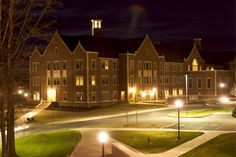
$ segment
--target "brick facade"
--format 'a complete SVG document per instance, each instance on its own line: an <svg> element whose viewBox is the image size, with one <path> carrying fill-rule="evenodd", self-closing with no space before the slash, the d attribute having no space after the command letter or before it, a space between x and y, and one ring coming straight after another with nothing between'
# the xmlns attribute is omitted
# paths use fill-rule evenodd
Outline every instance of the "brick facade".
<svg viewBox="0 0 236 157"><path fill-rule="evenodd" d="M150 39L147 34L145 38L132 41L111 39L99 37L99 40L96 36L86 37L86 43L84 39L78 40L77 44L72 50L64 39L56 32L45 50L41 54L36 48L30 58L30 83L31 101L37 103L41 100L54 101L58 102L60 106L67 107L83 107L102 106L116 104L121 101L138 102L160 100L176 97L184 97L186 93L186 75L188 84L187 88L188 99L193 99L208 96L216 96L228 93L234 82L234 74L235 61L231 63L230 69L224 69L222 65L207 64L205 58L202 58L200 49L195 42L193 47L186 56L177 59L178 52L168 52L173 59L168 59L167 52L162 53ZM220 82L226 84L223 89L219 87ZM136 45L132 47L129 43ZM103 44L98 43L102 40Z"/></svg>

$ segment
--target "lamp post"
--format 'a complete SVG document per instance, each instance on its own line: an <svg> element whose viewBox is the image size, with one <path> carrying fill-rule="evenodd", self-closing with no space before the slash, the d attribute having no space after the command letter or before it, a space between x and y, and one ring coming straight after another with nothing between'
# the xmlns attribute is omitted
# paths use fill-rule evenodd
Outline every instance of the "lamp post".
<svg viewBox="0 0 236 157"><path fill-rule="evenodd" d="M24 96L27 100L27 105L26 110L28 113L29 101L29 94L28 93L24 93Z"/></svg>
<svg viewBox="0 0 236 157"><path fill-rule="evenodd" d="M104 157L104 153L105 155L104 150L104 143L106 143L108 139L108 134L105 132L101 132L100 134L99 132L98 139L102 145L102 157Z"/></svg>
<svg viewBox="0 0 236 157"><path fill-rule="evenodd" d="M188 112L187 110L187 106L188 94L188 76L189 75L185 74L186 88L186 99L185 97L186 101L185 99L186 111L186 116Z"/></svg>
<svg viewBox="0 0 236 157"><path fill-rule="evenodd" d="M180 100L176 100L175 103L175 105L178 111L178 142L180 139L180 109L183 105L183 102Z"/></svg>
<svg viewBox="0 0 236 157"><path fill-rule="evenodd" d="M156 107L155 102L156 100L157 88L154 87L152 90L153 92L154 106L155 109Z"/></svg>

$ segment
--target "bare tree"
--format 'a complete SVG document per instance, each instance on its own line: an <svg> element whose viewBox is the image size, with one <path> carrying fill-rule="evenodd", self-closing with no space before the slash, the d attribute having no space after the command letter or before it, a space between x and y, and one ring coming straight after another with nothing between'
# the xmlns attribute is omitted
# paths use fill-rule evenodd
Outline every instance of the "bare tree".
<svg viewBox="0 0 236 157"><path fill-rule="evenodd" d="M21 65L30 54L26 52L28 46L27 44L33 39L47 39L47 32L55 22L55 17L53 20L52 11L56 9L59 3L55 0L0 0L0 74L1 72L0 81L0 93L1 117L0 115L2 142L2 157L13 157L17 156L15 148L15 142L14 123L15 119L14 115L15 95L15 91L17 87L17 71Z"/></svg>

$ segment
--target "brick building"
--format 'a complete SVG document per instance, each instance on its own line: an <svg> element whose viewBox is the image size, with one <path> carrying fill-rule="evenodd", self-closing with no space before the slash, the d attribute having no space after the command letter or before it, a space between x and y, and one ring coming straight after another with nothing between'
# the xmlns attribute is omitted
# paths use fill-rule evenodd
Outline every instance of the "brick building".
<svg viewBox="0 0 236 157"><path fill-rule="evenodd" d="M30 87L31 101L36 104L41 100L54 101L58 102L60 106L67 107L86 107L110 105L119 103L120 101L137 102L161 100L172 98L188 96L187 100L200 99L206 97L214 97L224 94L228 94L230 89L235 81L235 66L236 60L234 54L217 53L207 52L202 50L200 38L195 38L192 49L179 48L152 42L147 34L144 38L126 39L114 39L102 36L101 24L102 20L92 20L92 35L80 36L64 36L56 32L47 46L45 50L41 53L36 47L30 58Z"/></svg>

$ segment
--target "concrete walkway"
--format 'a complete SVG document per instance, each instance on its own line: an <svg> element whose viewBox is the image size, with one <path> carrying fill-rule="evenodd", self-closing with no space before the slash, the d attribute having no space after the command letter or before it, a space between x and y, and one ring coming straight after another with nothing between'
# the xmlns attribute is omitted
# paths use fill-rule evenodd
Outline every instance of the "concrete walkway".
<svg viewBox="0 0 236 157"><path fill-rule="evenodd" d="M79 129L82 137L80 142L76 147L72 153L70 157L98 157L102 155L102 146L100 142L99 144L98 137L99 132L104 131L105 130L95 129L97 130L91 129ZM104 144L104 149L105 155L106 157L111 156L111 145L114 141L113 139L109 138L109 139L105 145Z"/></svg>
<svg viewBox="0 0 236 157"><path fill-rule="evenodd" d="M206 132L206 133L194 139L182 144L183 145L180 145L163 153L155 154L149 154L146 156L153 157L176 157L180 156L185 153L204 143L210 140L223 133L226 133L224 132Z"/></svg>
<svg viewBox="0 0 236 157"><path fill-rule="evenodd" d="M101 131L122 130L135 130L135 128L131 129L118 128L116 129L98 129L80 128L81 135L82 137L80 142L76 147L72 153L70 157L85 157L83 156L90 157L97 157L101 156L101 153L102 147L97 138L99 132ZM137 152L137 150L132 150L131 148L132 154L137 154L137 156L150 157L177 157L187 152L204 143L212 139L221 134L225 133L229 133L230 132L216 131L210 131L194 139L176 147L165 152L157 154L144 154L140 152ZM105 156L111 156L111 144L114 143L118 143L115 140L110 138L108 142L105 145ZM153 129L142 129L145 130L152 130L153 132ZM131 149L124 145L123 146L127 148L125 149ZM159 128L154 130L159 130L160 132Z"/></svg>

